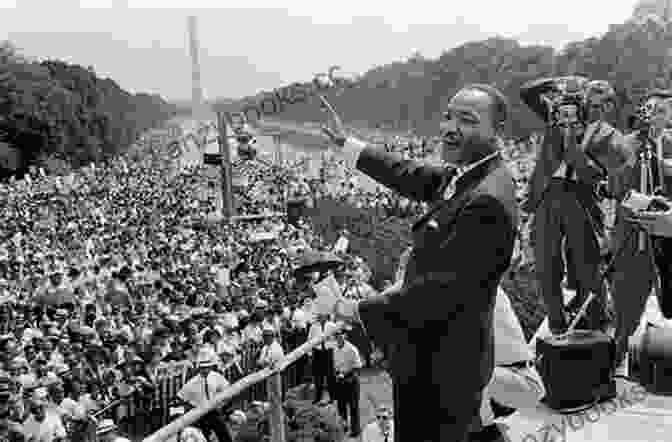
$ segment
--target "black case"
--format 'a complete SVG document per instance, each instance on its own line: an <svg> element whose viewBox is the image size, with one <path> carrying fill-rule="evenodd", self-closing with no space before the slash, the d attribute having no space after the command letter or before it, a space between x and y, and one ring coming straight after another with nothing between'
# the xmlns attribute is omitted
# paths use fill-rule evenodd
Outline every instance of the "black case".
<svg viewBox="0 0 672 442"><path fill-rule="evenodd" d="M611 337L600 331L576 330L563 336L551 336L539 339L536 344L537 362L538 369L544 383L547 393L544 401L550 408L561 411L567 411L590 406L594 403L616 397L616 386L614 378L614 371L615 343Z"/></svg>
<svg viewBox="0 0 672 442"><path fill-rule="evenodd" d="M672 329L648 324L642 338L642 342L634 348L629 348L630 375L641 383L648 392L652 394L668 396L672 395Z"/></svg>

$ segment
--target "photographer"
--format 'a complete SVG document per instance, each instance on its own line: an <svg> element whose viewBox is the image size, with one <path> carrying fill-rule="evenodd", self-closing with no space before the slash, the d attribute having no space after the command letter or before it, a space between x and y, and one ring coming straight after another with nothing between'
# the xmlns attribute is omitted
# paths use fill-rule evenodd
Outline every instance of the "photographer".
<svg viewBox="0 0 672 442"><path fill-rule="evenodd" d="M656 278L656 266L660 278L661 288L658 299L664 317L672 317L672 251L672 239L653 235L643 251L640 245L639 226L628 221L632 213L621 205L617 208L614 241L614 275L612 283L612 296L616 313L616 363L620 365L625 359L629 336L633 334L637 327ZM638 151L645 149L642 140L649 136L656 161L652 161L653 189L658 189L656 194L668 198L672 197L672 169L667 163L672 157L672 138L667 130L672 127L672 91L655 90L646 95L642 110L651 114L639 116L639 127L628 136ZM631 190L641 192L641 158L636 163L614 178L611 186L616 197L621 200Z"/></svg>
<svg viewBox="0 0 672 442"><path fill-rule="evenodd" d="M597 189L606 176L620 172L632 158L631 151L625 146L622 134L604 120L606 115L615 105L615 93L608 83L601 81L590 81L582 77L565 77L538 80L524 85L521 91L521 99L547 123L543 143L538 152L535 167L531 177L528 196L521 209L534 215L532 230L537 276L542 297L548 309L551 333L562 334L568 326L561 283L563 279L563 249L570 259L577 292L576 301L580 306L591 291L598 296L588 310L587 321L582 328L601 329L607 327L604 309L605 293L599 276L600 254L599 238L603 235L603 216L598 205Z"/></svg>

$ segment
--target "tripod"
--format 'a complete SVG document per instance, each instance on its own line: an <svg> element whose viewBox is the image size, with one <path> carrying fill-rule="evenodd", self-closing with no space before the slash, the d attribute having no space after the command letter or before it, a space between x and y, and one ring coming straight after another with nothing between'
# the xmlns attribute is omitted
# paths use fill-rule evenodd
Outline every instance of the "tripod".
<svg viewBox="0 0 672 442"><path fill-rule="evenodd" d="M643 144L643 148L639 151L640 179L640 193L652 196L660 192L664 183L661 169L656 162L659 160L658 151L654 154L653 149L656 144L650 135L652 130L648 128L640 131L639 138ZM647 232L641 231L639 239L639 248L640 252L645 252L649 237ZM655 170L658 170L658 186L654 186L654 164L656 164Z"/></svg>

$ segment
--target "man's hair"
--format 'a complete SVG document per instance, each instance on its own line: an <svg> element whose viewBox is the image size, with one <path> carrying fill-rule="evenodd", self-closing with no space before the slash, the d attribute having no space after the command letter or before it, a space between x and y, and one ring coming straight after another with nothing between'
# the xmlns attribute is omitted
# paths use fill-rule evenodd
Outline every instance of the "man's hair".
<svg viewBox="0 0 672 442"><path fill-rule="evenodd" d="M499 125L506 122L508 118L509 110L508 112L509 107L508 100L503 93L493 86L486 84L475 83L466 86L461 90L474 90L484 92L491 98L493 103L492 110L495 125Z"/></svg>

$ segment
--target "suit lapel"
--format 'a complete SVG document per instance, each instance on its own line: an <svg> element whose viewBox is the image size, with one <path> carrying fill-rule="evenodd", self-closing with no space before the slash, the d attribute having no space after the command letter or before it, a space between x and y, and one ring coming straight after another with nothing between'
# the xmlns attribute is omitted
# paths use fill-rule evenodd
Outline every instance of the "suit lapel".
<svg viewBox="0 0 672 442"><path fill-rule="evenodd" d="M494 170L501 164L501 158L497 157L478 167L485 167L485 172L474 171L470 172L453 184L451 180L447 180L437 193L437 198L429 210L416 221L412 227L412 231L416 230L440 211L443 219L456 215L467 202L473 190ZM445 191L452 185L455 188L449 193ZM475 175L468 175L473 172Z"/></svg>

